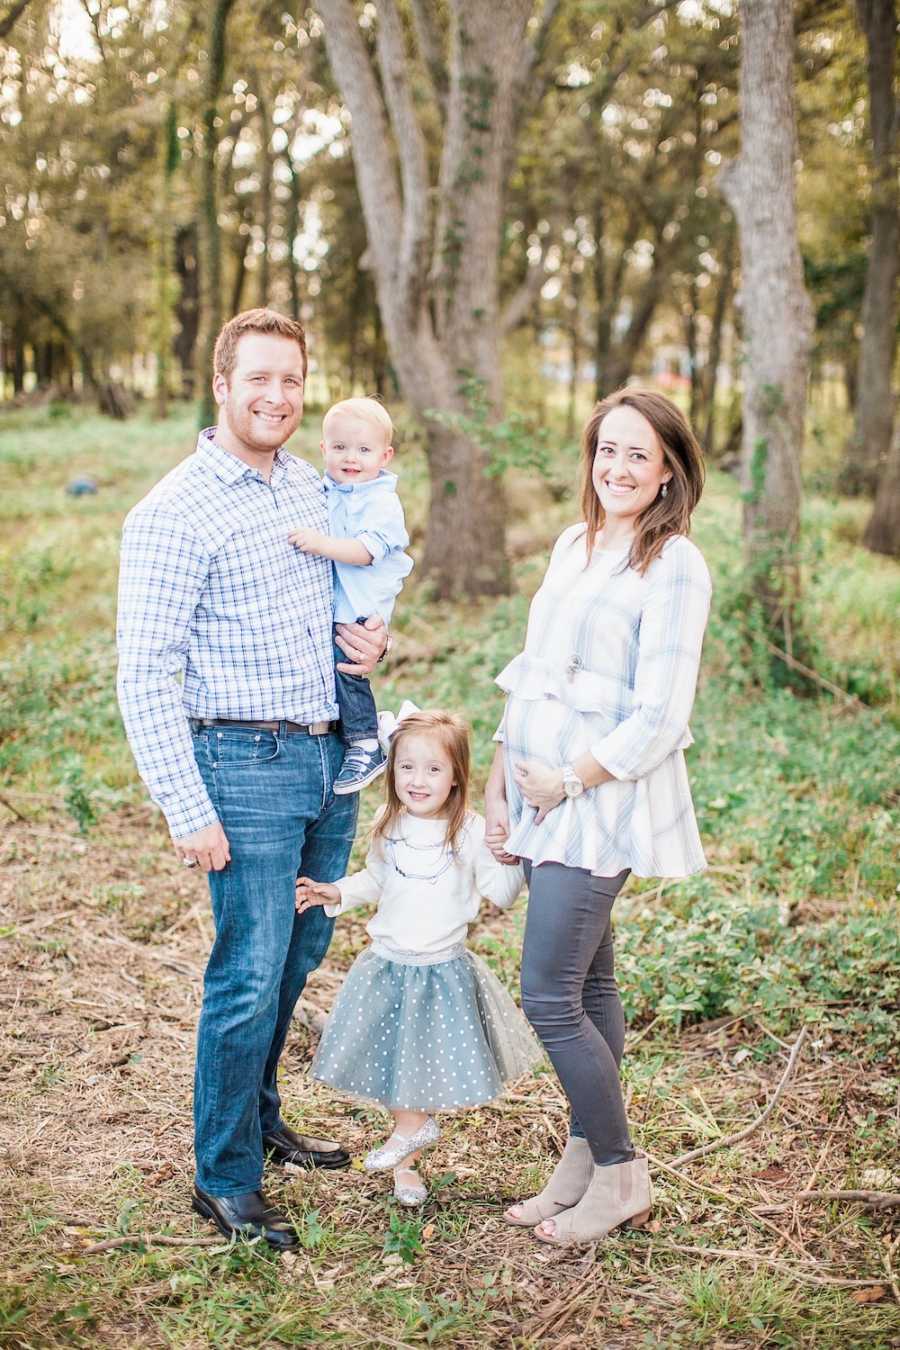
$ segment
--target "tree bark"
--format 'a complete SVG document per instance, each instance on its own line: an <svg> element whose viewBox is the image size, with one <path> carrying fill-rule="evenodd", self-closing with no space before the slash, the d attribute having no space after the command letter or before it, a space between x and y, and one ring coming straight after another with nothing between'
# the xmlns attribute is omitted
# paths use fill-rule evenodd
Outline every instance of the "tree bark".
<svg viewBox="0 0 900 1350"><path fill-rule="evenodd" d="M203 102L203 153L201 171L200 233L201 329L199 380L201 394L200 419L204 426L211 423L214 416L214 402L211 388L214 346L222 321L221 268L221 241L218 220L218 201L216 160L219 138L217 123L217 105L224 73L226 51L225 44L227 21L235 0L212 0L206 39L207 60Z"/></svg>
<svg viewBox="0 0 900 1350"><path fill-rule="evenodd" d="M895 557L900 557L900 421L894 428L892 447L887 462L881 469L873 512L864 534L863 543L869 550Z"/></svg>
<svg viewBox="0 0 900 1350"><path fill-rule="evenodd" d="M897 13L895 0L856 0L857 15L867 41L867 63L873 167L870 247L862 312L863 335L859 347L856 417L841 481L843 489L853 494L873 493L879 486L891 447L895 397L892 386L897 320L897 284L900 259L900 194L897 181L897 118L894 85Z"/></svg>
<svg viewBox="0 0 900 1350"><path fill-rule="evenodd" d="M170 100L160 132L159 166L160 192L155 232L156 309L155 322L156 377L155 404L156 417L163 419L168 415L169 405L174 295L171 207L173 179L180 160L180 152L177 136L177 120L175 102Z"/></svg>
<svg viewBox="0 0 900 1350"><path fill-rule="evenodd" d="M258 110L261 146L261 176L260 189L262 252L259 258L259 266L257 292L257 304L264 309L268 304L270 280L270 245L272 214L272 199L273 181L271 143L271 130L268 105L261 88L257 85Z"/></svg>
<svg viewBox="0 0 900 1350"><path fill-rule="evenodd" d="M299 270L295 252L296 242L300 232L301 199L300 178L293 160L289 141L284 153L284 158L289 174L289 197L286 226L287 242L287 261L291 316L295 321L300 321L300 297Z"/></svg>
<svg viewBox="0 0 900 1350"><path fill-rule="evenodd" d="M744 539L752 585L772 625L780 625L788 654L793 649L794 609L799 590L797 547L801 499L800 458L803 440L808 358L812 329L812 309L805 290L797 236L794 171L796 144L792 83L794 37L792 0L741 0L742 59L740 89L742 146L739 157L724 169L719 180L739 222L745 359L744 368L742 482L744 493Z"/></svg>
<svg viewBox="0 0 900 1350"><path fill-rule="evenodd" d="M533 0L499 0L489 8L480 0L450 0L446 116L436 190L430 179L428 151L409 85L405 37L395 0L380 0L376 40L380 87L350 0L320 0L326 43L335 78L349 112L356 177L366 223L379 308L392 364L404 398L427 426L431 500L423 568L441 596L503 593L508 587L503 494L497 478L486 475L487 459L472 413L470 393L476 387L489 420L499 415L502 402L498 265L504 201L525 71L532 65L526 31Z"/></svg>
<svg viewBox="0 0 900 1350"><path fill-rule="evenodd" d="M705 409L705 430L702 442L707 458L714 458L716 446L716 401L719 367L721 359L724 322L733 282L735 254L735 232L729 226L722 251L721 273L713 312L708 355L702 382L702 397Z"/></svg>
<svg viewBox="0 0 900 1350"><path fill-rule="evenodd" d="M197 243L197 227L194 223L177 229L175 237L175 270L179 280L179 290L175 308L178 330L173 340L173 350L181 370L181 394L184 399L193 399L196 387L196 350L199 327L199 263Z"/></svg>

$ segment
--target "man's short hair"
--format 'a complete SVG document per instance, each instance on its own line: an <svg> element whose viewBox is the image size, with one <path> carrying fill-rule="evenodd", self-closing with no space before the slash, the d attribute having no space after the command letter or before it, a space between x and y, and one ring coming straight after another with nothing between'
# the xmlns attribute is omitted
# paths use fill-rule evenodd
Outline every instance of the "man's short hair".
<svg viewBox="0 0 900 1350"><path fill-rule="evenodd" d="M376 397L352 397L335 403L325 413L322 426L323 434L327 434L328 423L334 416L342 413L368 421L378 426L386 435L388 446L392 443L394 430L392 421L384 405Z"/></svg>
<svg viewBox="0 0 900 1350"><path fill-rule="evenodd" d="M299 322L268 308L254 308L240 313L228 321L221 330L217 338L214 351L214 374L229 379L235 367L237 346L241 337L249 333L272 334L288 338L297 342L301 350L304 382L307 374L307 356L305 331Z"/></svg>

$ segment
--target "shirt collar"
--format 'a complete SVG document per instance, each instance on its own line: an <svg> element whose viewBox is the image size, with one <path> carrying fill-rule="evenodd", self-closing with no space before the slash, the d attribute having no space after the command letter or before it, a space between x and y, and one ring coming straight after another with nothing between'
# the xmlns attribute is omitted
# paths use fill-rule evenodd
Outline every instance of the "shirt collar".
<svg viewBox="0 0 900 1350"><path fill-rule="evenodd" d="M340 483L333 480L327 472L323 477L323 481L326 493L335 491L341 493L361 492L382 487L394 489L397 482L397 475L382 468L376 479L358 483Z"/></svg>
<svg viewBox="0 0 900 1350"><path fill-rule="evenodd" d="M232 486L246 477L261 478L257 470L220 446L215 440L216 427L210 427L201 431L198 437L197 452L221 481ZM276 485L284 478L290 463L290 457L283 449L279 449L274 456L271 484Z"/></svg>

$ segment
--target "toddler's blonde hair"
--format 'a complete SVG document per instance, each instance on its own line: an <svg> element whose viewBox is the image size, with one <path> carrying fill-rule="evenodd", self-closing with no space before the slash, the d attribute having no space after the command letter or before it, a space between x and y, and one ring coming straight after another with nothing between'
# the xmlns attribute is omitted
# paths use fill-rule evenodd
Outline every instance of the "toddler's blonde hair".
<svg viewBox="0 0 900 1350"><path fill-rule="evenodd" d="M373 397L354 397L337 402L326 411L322 425L323 435L327 433L329 421L336 415L343 413L375 424L386 434L386 444L392 445L394 428L392 421L384 405Z"/></svg>

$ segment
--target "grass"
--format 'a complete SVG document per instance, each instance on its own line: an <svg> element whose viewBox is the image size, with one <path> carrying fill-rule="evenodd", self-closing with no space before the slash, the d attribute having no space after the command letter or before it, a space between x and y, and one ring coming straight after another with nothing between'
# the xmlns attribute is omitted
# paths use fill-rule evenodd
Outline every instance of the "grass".
<svg viewBox="0 0 900 1350"><path fill-rule="evenodd" d="M623 1075L636 1137L655 1160L655 1229L614 1237L594 1252L551 1253L499 1222L499 1205L540 1185L565 1134L563 1103L552 1073L541 1071L495 1105L446 1121L446 1137L430 1168L432 1198L421 1217L396 1210L380 1181L361 1172L275 1177L271 1191L296 1217L304 1243L292 1260L253 1246L131 1244L89 1255L92 1243L144 1233L209 1244L209 1232L185 1206L191 1171L189 1110L194 1029L210 925L203 881L178 869L159 818L146 802L121 735L113 694L116 541L124 511L193 445L192 414L181 410L163 425L140 415L124 425L53 409L0 417L0 937L2 1206L5 1265L0 1281L0 1343L19 1347L365 1345L889 1347L896 1344L896 1244L884 1214L841 1202L794 1203L797 1190L896 1189L897 830L898 567L859 548L865 506L821 493L808 496L804 529L806 613L820 672L863 702L801 698L769 677L739 612L739 498L731 480L713 473L695 528L717 584L688 761L711 871L687 884L631 883L618 905L618 970L631 1028ZM379 701L395 708L403 696L464 712L473 725L477 775L485 774L501 703L491 677L517 651L551 538L576 513L572 502L513 472L508 481L516 594L476 605L434 604L416 577L397 608L397 648L379 680ZM313 1134L336 1129L358 1155L379 1134L380 1113L334 1099L304 1076L317 1023L366 935L357 916L339 926L327 961L312 979L283 1063L290 1120ZM741 1129L769 1100L801 1027L808 1033L797 1070L777 1109L748 1140L671 1171L678 1154ZM510 916L483 918L473 944L514 989L523 905ZM427 487L423 458L413 444L398 457L416 552L422 541ZM563 450L552 465L555 484L574 483L573 458ZM87 474L99 483L95 496L69 497L65 484ZM313 456L318 433L310 420L295 447Z"/></svg>

